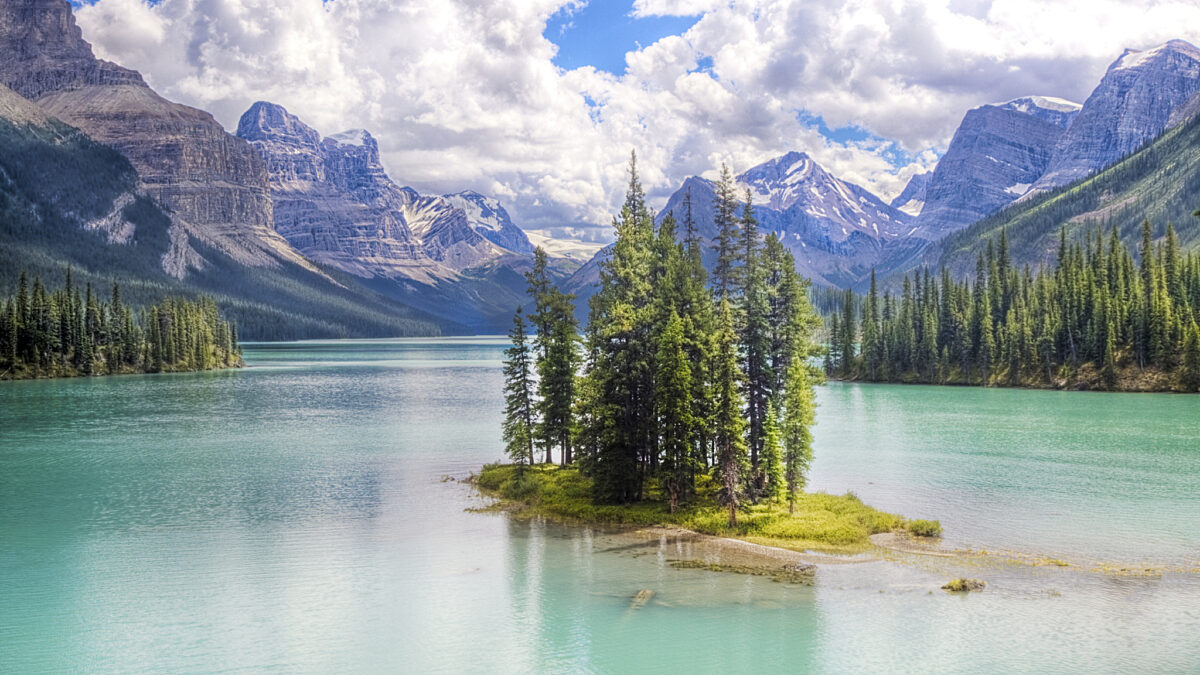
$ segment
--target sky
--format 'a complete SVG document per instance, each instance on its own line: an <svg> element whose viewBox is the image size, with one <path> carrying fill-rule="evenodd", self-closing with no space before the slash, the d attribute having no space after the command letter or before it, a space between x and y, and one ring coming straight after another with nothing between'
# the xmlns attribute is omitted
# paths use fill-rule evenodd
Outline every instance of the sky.
<svg viewBox="0 0 1200 675"><path fill-rule="evenodd" d="M230 130L253 101L268 100L282 105L325 135L365 127L378 139L388 172L398 182L432 194L472 189L500 198L519 225L558 236L605 240L626 186L625 165L633 149L652 205L660 205L690 175L713 176L724 162L738 173L793 149L806 152L835 174L890 199L914 173L932 169L968 108L1028 95L1051 95L1082 102L1125 48L1144 49L1178 37L1200 45L1200 3L1189 0L294 0L76 0L78 22L99 56L138 70L165 97L210 111Z"/></svg>

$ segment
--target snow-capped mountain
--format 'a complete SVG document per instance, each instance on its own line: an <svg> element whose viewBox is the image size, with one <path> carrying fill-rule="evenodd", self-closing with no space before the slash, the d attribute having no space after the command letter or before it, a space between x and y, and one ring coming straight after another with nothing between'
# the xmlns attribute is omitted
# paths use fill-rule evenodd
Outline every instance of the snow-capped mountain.
<svg viewBox="0 0 1200 675"><path fill-rule="evenodd" d="M1128 50L1110 66L1099 84L1087 100L1065 134L1059 139L1047 170L1033 186L1035 191L1043 191L1072 182L1108 165L1136 150L1165 129L1173 111L1200 90L1200 49L1184 40L1172 40L1153 49L1142 51Z"/></svg>
<svg viewBox="0 0 1200 675"><path fill-rule="evenodd" d="M858 186L835 177L804 153L794 151L754 167L737 177L738 186L750 189L754 203L770 211L778 212L782 217L777 231L783 239L789 236L799 242L807 236L816 236L814 243L825 242L829 245L847 241L855 231L876 238L903 236L910 229L908 217L882 202L873 194Z"/></svg>
<svg viewBox="0 0 1200 675"><path fill-rule="evenodd" d="M515 225L499 201L476 192L468 190L453 194L444 195L444 199L464 212L471 227L482 236L500 247L517 253L532 254L535 248L524 231Z"/></svg>
<svg viewBox="0 0 1200 675"><path fill-rule="evenodd" d="M923 207L917 220L919 231L929 239L935 239L962 228L999 209L1025 194L1046 170L1056 144L1080 109L1079 104L1055 98L1035 96L1020 98L1000 104L986 105L968 111L928 182Z"/></svg>
<svg viewBox="0 0 1200 675"><path fill-rule="evenodd" d="M425 282L456 277L458 272L510 253L530 254L532 246L498 201L469 191L446 197L422 195L412 188L398 186L388 175L380 160L377 141L366 130L354 129L324 137L278 105L259 101L246 112L239 123L238 136L250 142L267 161L275 210L275 229L307 256L363 278L405 278Z"/></svg>
<svg viewBox="0 0 1200 675"><path fill-rule="evenodd" d="M804 153L790 152L755 167L735 178L739 198L749 189L761 232L776 234L795 256L798 271L818 283L837 286L857 284L892 246L908 246L914 227L911 216L885 203L863 188L835 177ZM710 242L718 235L713 216L715 182L694 176L685 180L657 216L659 222L670 212L681 222L685 216L685 197L690 193L692 217L702 238ZM567 289L584 297L598 278L598 262L607 252L603 249L568 281ZM711 263L712 251L706 251L705 262Z"/></svg>

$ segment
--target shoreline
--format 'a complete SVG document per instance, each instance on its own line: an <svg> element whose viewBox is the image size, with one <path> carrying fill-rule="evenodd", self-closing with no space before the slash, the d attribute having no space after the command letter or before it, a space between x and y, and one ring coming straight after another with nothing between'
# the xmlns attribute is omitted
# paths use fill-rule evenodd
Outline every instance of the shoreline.
<svg viewBox="0 0 1200 675"><path fill-rule="evenodd" d="M936 573L950 578L968 572L979 574L988 570L1008 574L1020 568L1030 572L1079 574L1129 578L1160 578L1165 575L1200 576L1200 560L1195 566L1113 562L1096 560L1068 561L1039 554L1016 551L943 548L942 537L918 537L902 529L872 534L864 546L788 548L769 538L753 537L743 538L700 532L673 524L636 525L565 517L517 500L508 499L479 485L475 474L459 481L469 484L477 494L492 501L491 505L473 511L506 513L520 518L540 518L564 527L594 529L628 542L623 548L645 548L671 551L666 560L669 566L679 569L695 569L769 577L785 583L813 585L819 567L857 565L880 562L937 569Z"/></svg>

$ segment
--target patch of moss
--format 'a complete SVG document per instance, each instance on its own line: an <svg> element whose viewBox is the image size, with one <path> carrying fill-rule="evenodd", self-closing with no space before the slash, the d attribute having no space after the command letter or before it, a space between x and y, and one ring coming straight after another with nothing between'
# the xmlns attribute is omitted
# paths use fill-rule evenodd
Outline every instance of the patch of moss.
<svg viewBox="0 0 1200 675"><path fill-rule="evenodd" d="M986 582L981 580L960 578L956 578L944 584L941 588L949 592L963 592L982 591L986 586Z"/></svg>

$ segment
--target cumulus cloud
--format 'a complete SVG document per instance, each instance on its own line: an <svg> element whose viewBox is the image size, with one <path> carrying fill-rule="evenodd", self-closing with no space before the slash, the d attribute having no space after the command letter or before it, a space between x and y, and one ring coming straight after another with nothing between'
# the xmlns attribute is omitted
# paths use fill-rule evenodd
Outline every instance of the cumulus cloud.
<svg viewBox="0 0 1200 675"><path fill-rule="evenodd" d="M79 22L99 55L142 71L153 86L169 98L209 110L230 129L253 100L280 102L324 133L362 126L376 135L394 178L430 193L473 188L503 198L521 224L542 229L605 224L621 199L628 151L637 147L650 196L663 200L686 175L712 172L722 161L739 171L791 149L807 151L832 172L889 198L914 174L932 167L967 108L1035 93L1082 101L1124 47L1144 48L1178 36L1200 43L1200 6L1185 0L635 0L631 16L701 16L689 30L627 53L625 72L617 75L586 67L565 71L553 65L556 46L542 34L551 16L581 7L581 0L178 0L98 0L78 10ZM870 132L872 139L833 143L810 122L817 116L831 127L853 126ZM893 163L897 148L913 161L899 168Z"/></svg>

